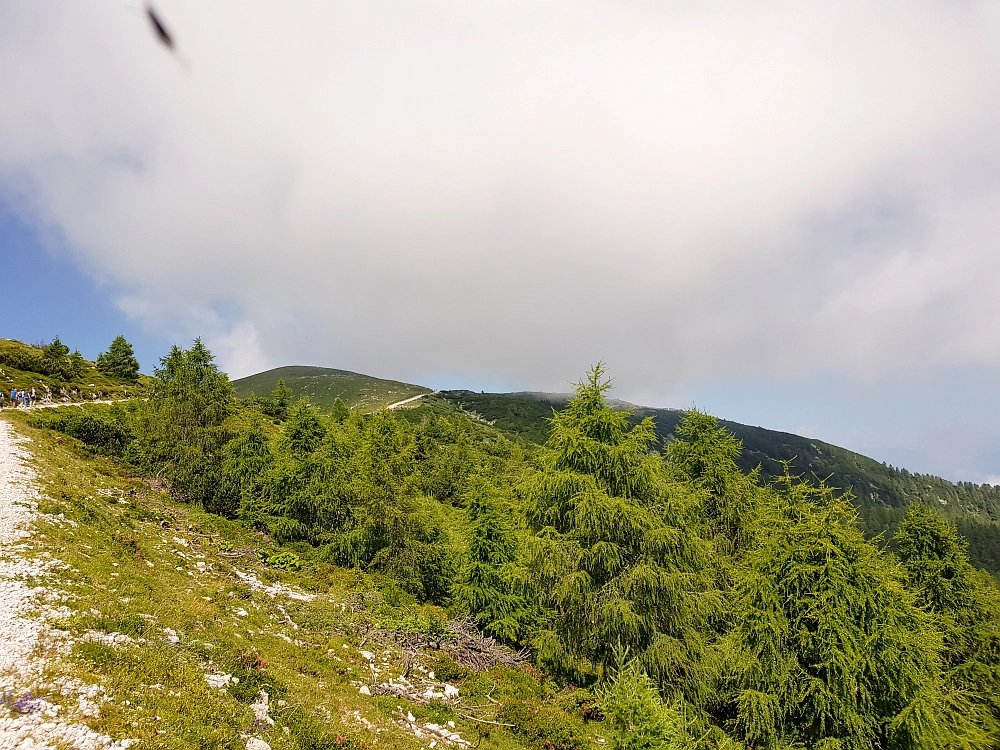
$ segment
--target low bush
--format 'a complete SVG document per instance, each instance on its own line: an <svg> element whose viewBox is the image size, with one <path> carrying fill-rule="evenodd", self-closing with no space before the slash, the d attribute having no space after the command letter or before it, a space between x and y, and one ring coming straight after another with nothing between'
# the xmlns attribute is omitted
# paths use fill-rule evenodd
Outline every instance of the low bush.
<svg viewBox="0 0 1000 750"><path fill-rule="evenodd" d="M129 427L109 411L105 413L93 412L80 413L55 410L47 413L42 412L31 420L32 426L51 429L66 434L79 440L97 453L107 455L120 456L133 439L133 435Z"/></svg>

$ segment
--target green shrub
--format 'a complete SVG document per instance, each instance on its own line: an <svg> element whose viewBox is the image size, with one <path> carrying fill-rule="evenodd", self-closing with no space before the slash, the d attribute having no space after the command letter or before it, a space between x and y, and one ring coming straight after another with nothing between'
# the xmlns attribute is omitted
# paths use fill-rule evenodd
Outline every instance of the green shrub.
<svg viewBox="0 0 1000 750"><path fill-rule="evenodd" d="M33 426L51 429L66 434L79 440L99 454L120 456L134 438L131 430L118 416L110 412L99 413L55 410L47 413L43 412L29 421Z"/></svg>
<svg viewBox="0 0 1000 750"><path fill-rule="evenodd" d="M467 669L446 654L442 654L433 660L430 664L430 668L435 674L436 679L443 682L454 682L462 680L468 677L470 673Z"/></svg>
<svg viewBox="0 0 1000 750"><path fill-rule="evenodd" d="M282 551L267 558L266 562L269 566L290 571L294 571L299 570L302 566L302 560L295 553L288 551Z"/></svg>
<svg viewBox="0 0 1000 750"><path fill-rule="evenodd" d="M561 711L550 704L531 701L514 701L504 704L498 712L498 721L512 725L512 731L520 735L536 747L546 750L580 750L590 742L581 726L575 724Z"/></svg>

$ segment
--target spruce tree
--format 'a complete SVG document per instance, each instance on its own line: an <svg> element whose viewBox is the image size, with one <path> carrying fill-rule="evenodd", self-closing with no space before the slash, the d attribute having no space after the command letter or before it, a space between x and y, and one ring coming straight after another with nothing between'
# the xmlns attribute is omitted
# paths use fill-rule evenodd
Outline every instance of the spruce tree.
<svg viewBox="0 0 1000 750"><path fill-rule="evenodd" d="M102 374L133 383L138 380L139 370L139 363L135 357L132 346L124 337L119 335L112 341L108 351L99 354L96 363L96 367Z"/></svg>

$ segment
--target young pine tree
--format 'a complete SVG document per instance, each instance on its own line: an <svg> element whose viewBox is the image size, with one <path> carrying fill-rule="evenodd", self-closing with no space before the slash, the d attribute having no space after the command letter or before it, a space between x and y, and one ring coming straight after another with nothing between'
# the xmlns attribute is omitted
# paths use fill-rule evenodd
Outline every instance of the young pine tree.
<svg viewBox="0 0 1000 750"><path fill-rule="evenodd" d="M119 335L111 343L108 351L99 354L96 363L96 369L107 376L133 383L138 380L139 370L139 363L135 357L132 346L124 337Z"/></svg>
<svg viewBox="0 0 1000 750"><path fill-rule="evenodd" d="M600 692L602 707L607 723L617 732L610 746L611 750L687 750L697 744L687 732L683 713L675 707L663 703L655 685L637 660L633 659L626 662L619 670L614 680Z"/></svg>

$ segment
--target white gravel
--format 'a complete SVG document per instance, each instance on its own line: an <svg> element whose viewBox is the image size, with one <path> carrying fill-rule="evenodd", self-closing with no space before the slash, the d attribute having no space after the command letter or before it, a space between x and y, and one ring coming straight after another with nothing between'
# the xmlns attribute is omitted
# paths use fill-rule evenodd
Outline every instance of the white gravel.
<svg viewBox="0 0 1000 750"><path fill-rule="evenodd" d="M33 525L38 516L34 475L28 464L30 455L25 445L29 440L18 437L8 422L0 418L0 693L10 704L19 701L16 707L0 704L0 750L27 748L69 748L87 750L128 748L135 740L115 741L90 729L81 719L96 717L100 711L96 700L104 690L98 685L86 685L77 680L51 675L57 665L53 654L65 653L72 643L67 634L46 624L46 611L57 613L62 610L43 604L46 600L59 601L59 593L43 586L29 587L27 579L44 580L55 570L66 566L59 561L34 559L25 555L32 547L23 541L31 537ZM71 701L64 707L34 696L40 688L53 700L56 693Z"/></svg>

